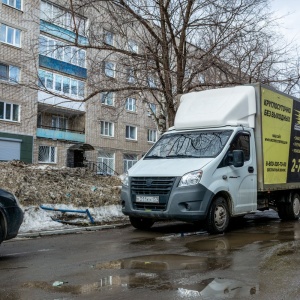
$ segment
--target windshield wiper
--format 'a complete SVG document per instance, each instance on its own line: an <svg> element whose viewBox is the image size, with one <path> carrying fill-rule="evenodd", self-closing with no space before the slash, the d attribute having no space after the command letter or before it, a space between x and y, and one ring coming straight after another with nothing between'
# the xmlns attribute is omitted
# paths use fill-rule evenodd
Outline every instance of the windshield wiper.
<svg viewBox="0 0 300 300"><path fill-rule="evenodd" d="M188 155L182 154L179 154L175 155L169 155L165 157L167 158L199 158L199 156Z"/></svg>
<svg viewBox="0 0 300 300"><path fill-rule="evenodd" d="M165 157L157 155L153 155L149 156L146 156L145 159L149 159L153 158L154 159L158 159L165 158Z"/></svg>

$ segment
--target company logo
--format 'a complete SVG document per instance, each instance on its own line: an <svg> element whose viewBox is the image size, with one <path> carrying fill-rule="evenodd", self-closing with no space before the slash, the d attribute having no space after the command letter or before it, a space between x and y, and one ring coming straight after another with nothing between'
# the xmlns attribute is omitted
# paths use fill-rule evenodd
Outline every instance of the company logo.
<svg viewBox="0 0 300 300"><path fill-rule="evenodd" d="M147 179L146 181L146 185L147 187L151 187L152 183L152 179Z"/></svg>

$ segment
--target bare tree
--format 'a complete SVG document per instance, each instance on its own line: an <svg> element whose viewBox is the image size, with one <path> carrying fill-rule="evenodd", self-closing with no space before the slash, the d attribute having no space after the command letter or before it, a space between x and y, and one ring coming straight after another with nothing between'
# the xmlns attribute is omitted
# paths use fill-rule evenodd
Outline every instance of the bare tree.
<svg viewBox="0 0 300 300"><path fill-rule="evenodd" d="M276 32L277 24L269 10L269 0L236 0L232 1L220 0L110 0L65 0L64 5L71 13L75 37L72 44L88 51L89 87L84 100L86 101L98 94L106 95L110 92L118 92L118 114L123 110L125 97L139 97L154 118L161 133L173 125L180 95L191 91L260 81L278 87L282 90L292 93L299 93L299 61L290 58L291 47L281 42L281 38ZM76 17L78 14L87 16L89 25L86 30L87 40L83 43L80 38L81 34ZM157 105L158 109L155 113L151 108L151 102Z"/></svg>

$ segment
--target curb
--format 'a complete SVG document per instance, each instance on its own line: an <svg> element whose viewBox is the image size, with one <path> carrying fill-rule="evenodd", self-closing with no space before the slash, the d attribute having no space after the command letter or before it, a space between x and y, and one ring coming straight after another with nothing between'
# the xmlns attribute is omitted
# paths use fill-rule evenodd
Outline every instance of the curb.
<svg viewBox="0 0 300 300"><path fill-rule="evenodd" d="M112 229L116 228L125 227L129 225L129 223L116 223L118 224L104 225L94 226L84 227L80 227L65 229L53 230L34 232L22 233L18 234L16 238L33 238L45 236L60 235L76 233L79 233L91 231L98 231L108 229Z"/></svg>

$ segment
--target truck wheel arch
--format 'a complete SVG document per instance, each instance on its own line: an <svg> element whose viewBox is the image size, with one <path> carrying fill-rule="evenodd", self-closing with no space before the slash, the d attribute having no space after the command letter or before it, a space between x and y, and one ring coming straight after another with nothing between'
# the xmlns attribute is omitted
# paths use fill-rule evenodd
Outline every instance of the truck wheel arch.
<svg viewBox="0 0 300 300"><path fill-rule="evenodd" d="M209 206L209 210L214 200L219 197L223 197L226 200L230 215L231 217L233 213L233 202L231 197L229 193L225 191L221 191L217 193L216 193L213 198L212 198Z"/></svg>

